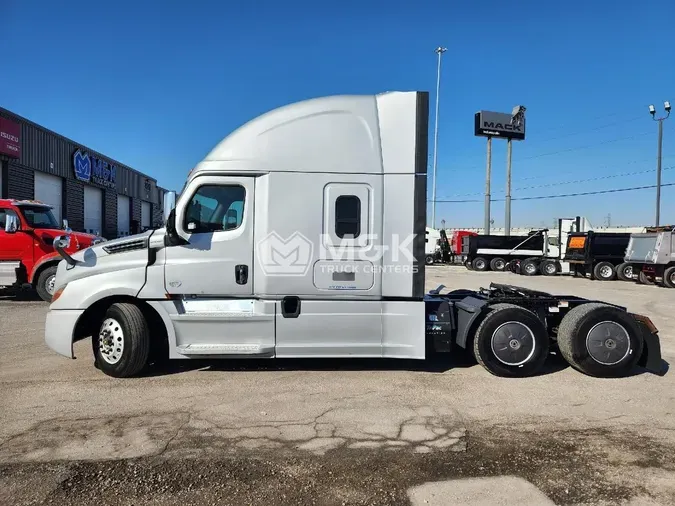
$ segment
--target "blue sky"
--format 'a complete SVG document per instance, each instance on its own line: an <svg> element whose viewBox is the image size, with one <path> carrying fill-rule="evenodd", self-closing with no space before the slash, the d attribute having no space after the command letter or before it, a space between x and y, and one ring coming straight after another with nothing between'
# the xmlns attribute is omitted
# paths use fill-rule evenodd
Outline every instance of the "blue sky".
<svg viewBox="0 0 675 506"><path fill-rule="evenodd" d="M346 0L340 2L274 1L88 1L0 0L2 63L0 105L157 178L162 186L179 190L188 172L222 137L249 119L276 106L320 95L418 89L431 91L432 125L436 69L435 46L449 47L443 58L439 136L438 199L476 199L480 202L437 204L437 222L445 218L447 227L482 225L485 167L485 139L473 137L473 114L479 109L509 111L516 103L527 106L528 138L513 145L513 198L648 185L655 184L656 124L650 119L646 106L653 102L661 112L664 99L675 103L675 4L672 0L543 2L539 1L483 2ZM556 216L586 215L597 226L610 214L612 224L649 224L654 216L654 189L614 194L513 202L513 226L551 224ZM675 117L664 124L664 164L663 183L675 182ZM492 198L503 198L506 143L494 141ZM675 186L663 188L662 222L675 223ZM503 225L504 202L492 203L495 226ZM652 171L615 178L617 173ZM605 177L566 185L557 183Z"/></svg>

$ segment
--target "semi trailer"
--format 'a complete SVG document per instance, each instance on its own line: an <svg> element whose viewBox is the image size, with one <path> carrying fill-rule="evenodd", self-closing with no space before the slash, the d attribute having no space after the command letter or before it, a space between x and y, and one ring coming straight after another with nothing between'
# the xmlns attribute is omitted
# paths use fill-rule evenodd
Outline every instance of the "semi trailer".
<svg viewBox="0 0 675 506"><path fill-rule="evenodd" d="M675 289L675 236L672 226L648 227L645 233L633 233L630 237L624 258L625 266L624 270L629 272L631 278L637 278L641 284L653 284L660 278L664 286Z"/></svg>
<svg viewBox="0 0 675 506"><path fill-rule="evenodd" d="M656 373L662 373L658 331L648 317L612 304L565 295L559 296L496 283L484 289L444 291L444 286L425 294L425 249L428 92L390 92L377 95L324 97L280 107L251 121L224 138L190 173L177 202L174 193L165 194L165 227L96 245L73 254L66 249L71 239L66 233L54 243L65 259L58 264L54 295L45 324L45 342L55 352L73 359L73 343L91 335L95 365L108 376L125 377L140 374L146 365L166 359L325 357L371 357L425 360L433 355L442 358L465 349L489 372L501 376L525 376L538 373L554 346L575 369L595 376L624 376L639 364Z"/></svg>
<svg viewBox="0 0 675 506"><path fill-rule="evenodd" d="M576 276L584 277L588 275L592 279L604 281L614 280L617 276L620 280L628 280L632 278L632 268L624 259L631 234L588 231L571 233L568 237L565 255L563 260L570 263L572 273Z"/></svg>

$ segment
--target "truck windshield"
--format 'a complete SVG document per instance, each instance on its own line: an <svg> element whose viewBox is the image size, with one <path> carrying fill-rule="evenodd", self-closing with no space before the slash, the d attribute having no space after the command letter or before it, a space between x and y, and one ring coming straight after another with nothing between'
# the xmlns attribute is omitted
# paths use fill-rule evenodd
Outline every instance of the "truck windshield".
<svg viewBox="0 0 675 506"><path fill-rule="evenodd" d="M60 229L59 225L50 208L42 206L21 206L20 209L23 216L30 227L40 229Z"/></svg>

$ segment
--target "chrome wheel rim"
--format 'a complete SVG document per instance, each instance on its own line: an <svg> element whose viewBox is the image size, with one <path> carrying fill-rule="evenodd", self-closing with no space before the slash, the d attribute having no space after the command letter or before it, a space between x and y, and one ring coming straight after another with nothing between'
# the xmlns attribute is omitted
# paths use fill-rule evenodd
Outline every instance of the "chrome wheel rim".
<svg viewBox="0 0 675 506"><path fill-rule="evenodd" d="M545 270L547 274L551 274L555 273L556 269L556 266L553 264L546 264L545 266Z"/></svg>
<svg viewBox="0 0 675 506"><path fill-rule="evenodd" d="M608 266L603 266L599 271L600 275L604 278L608 278L612 276L612 268Z"/></svg>
<svg viewBox="0 0 675 506"><path fill-rule="evenodd" d="M624 269L624 276L630 278L634 277L633 276L633 270L632 266L626 266Z"/></svg>
<svg viewBox="0 0 675 506"><path fill-rule="evenodd" d="M485 262L481 260L481 261L476 262L476 269L480 270L485 268L486 263Z"/></svg>
<svg viewBox="0 0 675 506"><path fill-rule="evenodd" d="M597 362L603 365L613 365L618 363L625 359L631 351L629 334L623 326L613 321L603 321L593 326L588 333L586 340L586 345L589 355Z"/></svg>
<svg viewBox="0 0 675 506"><path fill-rule="evenodd" d="M501 362L509 366L519 366L525 364L531 359L535 352L536 345L533 333L529 327L520 322L514 321L510 321L500 325L493 333L491 340L491 348L496 358Z"/></svg>
<svg viewBox="0 0 675 506"><path fill-rule="evenodd" d="M494 263L497 270L503 270L505 267L505 262L503 261L498 261Z"/></svg>
<svg viewBox="0 0 675 506"><path fill-rule="evenodd" d="M124 335L121 326L118 321L112 318L106 318L101 326L98 338L99 340L99 352L104 360L111 365L118 363L122 357L124 349Z"/></svg>
<svg viewBox="0 0 675 506"><path fill-rule="evenodd" d="M525 269L526 273L531 274L535 272L536 272L536 267L534 264L530 263L528 263L525 267Z"/></svg>
<svg viewBox="0 0 675 506"><path fill-rule="evenodd" d="M49 295L53 295L55 290L55 275L51 275L47 280L45 286L46 290Z"/></svg>

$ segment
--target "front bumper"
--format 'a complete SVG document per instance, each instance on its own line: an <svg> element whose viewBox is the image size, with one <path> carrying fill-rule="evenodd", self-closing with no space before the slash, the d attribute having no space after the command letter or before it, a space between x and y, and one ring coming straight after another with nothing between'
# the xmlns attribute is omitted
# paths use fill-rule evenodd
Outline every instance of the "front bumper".
<svg viewBox="0 0 675 506"><path fill-rule="evenodd" d="M84 312L84 310L50 310L47 314L45 325L45 341L48 347L54 351L62 355L70 358L74 358L73 351L73 339L74 331L77 321Z"/></svg>

